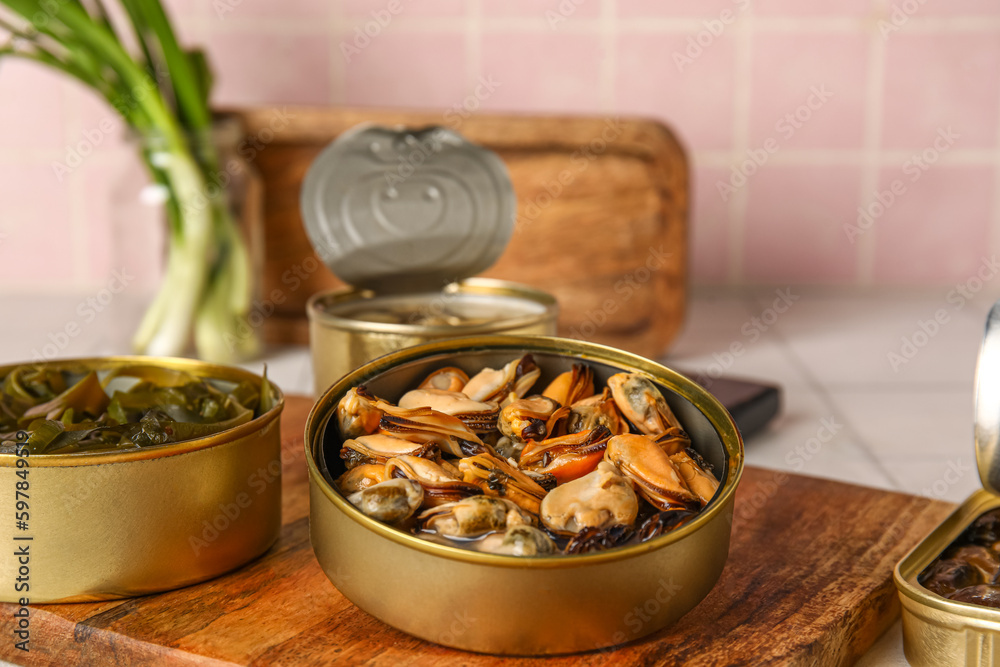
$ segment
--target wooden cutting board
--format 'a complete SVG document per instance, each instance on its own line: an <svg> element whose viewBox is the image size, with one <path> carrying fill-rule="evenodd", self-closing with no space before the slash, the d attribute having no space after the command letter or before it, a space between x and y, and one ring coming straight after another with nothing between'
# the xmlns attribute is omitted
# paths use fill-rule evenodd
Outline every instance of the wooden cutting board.
<svg viewBox="0 0 1000 667"><path fill-rule="evenodd" d="M566 666L665 662L686 665L851 664L899 615L899 602L890 576L894 564L953 508L944 502L748 467L738 493L730 556L720 581L706 599L675 626L618 649L559 658L514 660L510 662ZM311 399L291 397L283 417L284 525L278 544L263 557L240 570L210 582L162 594L102 603L37 606L32 610L30 653L16 651L11 640L13 606L0 604L0 658L28 665L327 665L337 661L386 665L497 665L509 659L449 650L405 635L357 609L332 586L313 557L308 534L308 487L301 432Z"/></svg>

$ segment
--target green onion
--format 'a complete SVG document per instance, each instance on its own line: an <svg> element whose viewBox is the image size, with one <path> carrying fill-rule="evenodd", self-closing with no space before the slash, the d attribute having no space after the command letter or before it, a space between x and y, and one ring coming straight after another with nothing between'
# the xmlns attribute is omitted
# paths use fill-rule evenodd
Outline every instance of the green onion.
<svg viewBox="0 0 1000 667"><path fill-rule="evenodd" d="M209 99L212 78L202 51L182 49L159 0L120 0L139 53L130 55L119 37L123 27L113 25L101 0L0 0L0 6L9 9L8 16L0 15L0 58L11 57L31 60L53 68L84 83L108 101L140 138L158 143L156 150L144 149L141 154L152 179L167 189L168 250L164 280L135 334L133 345L138 353L168 356L183 354L194 339L199 357L218 362L232 362L257 353L257 338L236 333L250 310L252 282L248 251L220 192L207 206L209 175L218 171L218 157L208 138L212 121Z"/></svg>

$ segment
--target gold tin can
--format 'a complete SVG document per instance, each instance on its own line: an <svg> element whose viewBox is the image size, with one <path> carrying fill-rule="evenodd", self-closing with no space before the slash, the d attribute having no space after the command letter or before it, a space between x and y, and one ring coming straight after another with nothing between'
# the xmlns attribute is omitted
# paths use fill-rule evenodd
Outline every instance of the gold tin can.
<svg viewBox="0 0 1000 667"><path fill-rule="evenodd" d="M317 402L306 421L305 444L310 480L310 530L315 555L329 578L350 601L384 622L419 638L456 648L487 653L523 655L559 654L599 649L631 641L670 625L699 603L714 586L727 560L735 491L743 469L743 444L734 422L721 404L699 385L673 371L641 357L601 345L551 337L493 336L438 341L399 351L369 363L339 380ZM641 544L588 555L527 558L480 553L426 541L370 519L345 500L331 484L340 463L335 411L338 401L351 387L364 382L375 394L393 401L435 367L455 365L473 372L485 366L496 367L523 353L532 353L543 372L538 384L543 384L581 359L592 366L598 382L619 371L641 372L655 381L692 438L695 448L714 466L722 482L720 492L696 519L672 532Z"/></svg>
<svg viewBox="0 0 1000 667"><path fill-rule="evenodd" d="M971 667L1000 666L1000 609L958 602L944 598L926 589L917 582L918 575L928 566L983 513L1000 507L1000 497L982 489L973 494L906 556L897 565L894 571L894 580L900 594L905 655L910 664L916 667L939 667L943 665L965 665Z"/></svg>
<svg viewBox="0 0 1000 667"><path fill-rule="evenodd" d="M377 296L372 291L349 288L319 293L308 299L307 310L310 326L310 344L316 396L320 395L340 377L377 357L408 347L440 339L494 334L555 335L558 310L555 298L540 290L510 282L481 278L469 278L449 285L439 292Z"/></svg>
<svg viewBox="0 0 1000 667"><path fill-rule="evenodd" d="M176 588L207 580L240 566L265 552L278 538L281 509L280 416L285 401L276 386L276 405L250 422L227 431L194 440L122 452L30 456L27 479L28 530L15 536L25 538L10 544L28 547L28 563L19 562L14 547L4 549L0 561L1 601L16 602L25 597L32 603L77 602L123 598ZM90 359L58 360L39 364L74 372L103 371L138 364L181 370L199 377L233 382L262 380L259 376L240 369L185 359L122 356ZM0 504L0 525L15 527L14 488L20 479L15 454L0 454L0 488L11 490L9 501ZM21 566L27 565L27 589L15 589ZM0 378L17 367L0 366Z"/></svg>
<svg viewBox="0 0 1000 667"><path fill-rule="evenodd" d="M975 384L976 401L974 426L976 459L983 488L974 493L899 562L894 570L894 581L901 599L904 651L908 662L916 667L937 667L941 665L1000 666L1000 609L948 599L925 588L917 581L918 576L982 514L1000 507L1000 371L1000 300L989 313L977 364Z"/></svg>

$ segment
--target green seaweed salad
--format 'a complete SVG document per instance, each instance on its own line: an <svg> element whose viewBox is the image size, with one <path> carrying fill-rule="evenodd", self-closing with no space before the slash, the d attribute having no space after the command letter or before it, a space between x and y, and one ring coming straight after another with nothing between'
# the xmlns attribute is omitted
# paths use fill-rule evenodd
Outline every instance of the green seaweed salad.
<svg viewBox="0 0 1000 667"><path fill-rule="evenodd" d="M75 372L43 365L21 365L3 377L0 399L0 453L14 453L18 431L28 432L27 449L31 455L134 449L200 438L245 424L274 406L276 393L264 374L262 383L243 381L238 384L203 379L186 372L150 365L130 365L103 372Z"/></svg>

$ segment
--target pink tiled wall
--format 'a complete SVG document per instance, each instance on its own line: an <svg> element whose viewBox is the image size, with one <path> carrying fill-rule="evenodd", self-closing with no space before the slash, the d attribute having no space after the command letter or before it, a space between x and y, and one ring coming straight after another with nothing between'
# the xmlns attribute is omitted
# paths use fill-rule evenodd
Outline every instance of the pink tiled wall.
<svg viewBox="0 0 1000 667"><path fill-rule="evenodd" d="M217 74L216 102L226 105L288 104L390 106L450 109L468 99L483 78L497 87L476 103L485 111L646 115L670 123L689 149L693 165L692 273L695 283L731 283L944 284L968 278L986 256L1000 249L1000 4L995 0L329 0L174 0L167 2L186 42L206 44ZM112 113L86 91L32 65L4 60L0 66L0 280L4 285L30 278L52 289L104 282L123 252L155 254L150 223L122 216L120 175L137 169ZM57 175L51 166L81 145L96 144L68 174ZM896 183L903 191L886 207L877 198ZM859 208L875 211L871 224L856 228ZM401 9L384 28L371 28L395 6ZM158 270L155 256L144 264L151 281ZM354 41L365 27L378 34L364 41Z"/></svg>

